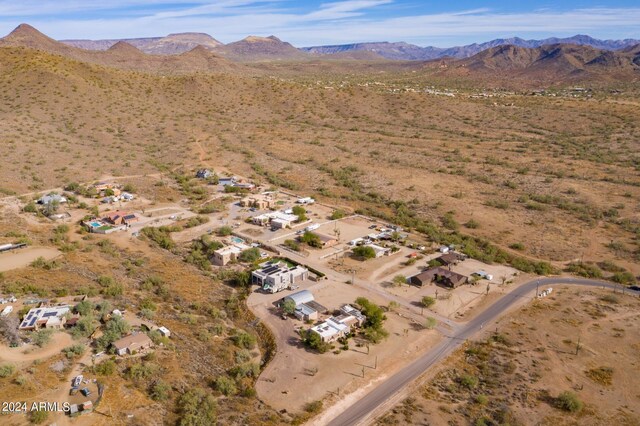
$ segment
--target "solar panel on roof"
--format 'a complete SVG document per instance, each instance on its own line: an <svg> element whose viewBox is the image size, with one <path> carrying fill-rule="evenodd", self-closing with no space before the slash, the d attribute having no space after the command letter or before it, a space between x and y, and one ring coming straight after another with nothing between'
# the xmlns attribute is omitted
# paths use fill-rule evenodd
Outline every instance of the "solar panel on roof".
<svg viewBox="0 0 640 426"><path fill-rule="evenodd" d="M43 318L52 317L50 316L54 316L58 313L54 311L50 312L48 312L42 315Z"/></svg>
<svg viewBox="0 0 640 426"><path fill-rule="evenodd" d="M30 323L29 325L30 327L33 326L37 319L38 318L33 318Z"/></svg>

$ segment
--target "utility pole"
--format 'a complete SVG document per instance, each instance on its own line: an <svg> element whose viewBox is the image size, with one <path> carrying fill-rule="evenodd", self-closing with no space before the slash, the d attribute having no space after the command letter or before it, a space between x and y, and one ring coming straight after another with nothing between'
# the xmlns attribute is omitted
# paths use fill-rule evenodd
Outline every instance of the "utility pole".
<svg viewBox="0 0 640 426"><path fill-rule="evenodd" d="M377 369L377 361L378 357L376 355L375 360L374 370L375 369Z"/></svg>
<svg viewBox="0 0 640 426"><path fill-rule="evenodd" d="M489 294L490 286L488 282L486 289L486 293L487 295Z"/></svg>
<svg viewBox="0 0 640 426"><path fill-rule="evenodd" d="M578 340L576 348L576 355L578 355L580 348L580 337L579 335Z"/></svg>
<svg viewBox="0 0 640 426"><path fill-rule="evenodd" d="M366 377L365 376L365 368L363 365L362 370L362 378Z"/></svg>
<svg viewBox="0 0 640 426"><path fill-rule="evenodd" d="M534 298L538 296L539 292L539 280L537 280L536 283L536 293Z"/></svg>

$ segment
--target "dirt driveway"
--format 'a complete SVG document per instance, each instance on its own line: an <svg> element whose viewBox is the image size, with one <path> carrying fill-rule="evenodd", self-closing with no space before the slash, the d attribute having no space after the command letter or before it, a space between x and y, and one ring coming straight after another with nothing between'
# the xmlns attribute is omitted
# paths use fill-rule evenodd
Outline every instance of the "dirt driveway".
<svg viewBox="0 0 640 426"><path fill-rule="evenodd" d="M66 347L70 346L74 343L72 338L69 334L62 332L53 334L51 342L42 348L36 346L31 344L16 348L11 348L5 345L0 345L0 361L5 361L18 363L43 359L53 356L61 352Z"/></svg>

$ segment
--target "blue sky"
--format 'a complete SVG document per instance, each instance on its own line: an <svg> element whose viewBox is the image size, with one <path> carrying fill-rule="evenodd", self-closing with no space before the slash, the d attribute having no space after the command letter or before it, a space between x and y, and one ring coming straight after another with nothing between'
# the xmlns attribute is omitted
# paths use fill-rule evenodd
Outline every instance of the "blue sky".
<svg viewBox="0 0 640 426"><path fill-rule="evenodd" d="M485 41L501 37L545 38L551 36L571 36L579 33L601 38L640 38L640 2L608 0L592 1L475 1L467 0L452 2L422 0L331 0L327 1L279 0L113 0L102 1L85 0L0 0L0 33L5 34L22 22L29 23L55 39L82 38L126 38L164 35L177 32L205 32L226 43L252 35L267 36L272 34L297 46L349 43L363 41L404 41L424 46L430 45L444 47Z"/></svg>

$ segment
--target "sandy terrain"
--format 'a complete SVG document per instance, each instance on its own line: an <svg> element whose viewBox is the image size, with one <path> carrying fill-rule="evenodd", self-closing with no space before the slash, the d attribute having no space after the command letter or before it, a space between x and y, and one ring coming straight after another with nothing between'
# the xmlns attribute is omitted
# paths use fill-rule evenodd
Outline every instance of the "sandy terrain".
<svg viewBox="0 0 640 426"><path fill-rule="evenodd" d="M54 259L62 254L59 250L49 247L29 247L17 250L10 252L0 253L0 272L7 271L27 266L32 262L39 257L42 257L46 260L50 260Z"/></svg>
<svg viewBox="0 0 640 426"><path fill-rule="evenodd" d="M4 361L16 363L26 362L43 359L59 354L61 350L73 344L74 342L72 338L68 333L62 332L56 332L48 344L41 348L31 344L15 348L11 348L4 344L0 345L0 361Z"/></svg>
<svg viewBox="0 0 640 426"><path fill-rule="evenodd" d="M640 339L640 299L599 289L585 289L556 286L551 296L533 302L499 320L496 328L487 329L477 343L470 344L447 360L432 376L430 382L412 393L410 398L393 408L392 412L377 422L382 425L429 424L438 425L475 423L481 417L495 422L508 417L511 424L530 424L534 424L587 425L640 425L640 399L636 390L640 384L640 375L636 374L638 361L638 343ZM577 414L568 413L555 407L554 399L563 391L572 391L584 404L584 408ZM477 377L479 383L469 388L460 385L460 377L465 375ZM603 376L594 376L594 370L609 372ZM484 395L487 402L477 403L478 395ZM474 356L472 351L480 351L478 356ZM500 337L496 339L496 329Z"/></svg>

